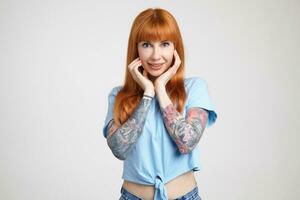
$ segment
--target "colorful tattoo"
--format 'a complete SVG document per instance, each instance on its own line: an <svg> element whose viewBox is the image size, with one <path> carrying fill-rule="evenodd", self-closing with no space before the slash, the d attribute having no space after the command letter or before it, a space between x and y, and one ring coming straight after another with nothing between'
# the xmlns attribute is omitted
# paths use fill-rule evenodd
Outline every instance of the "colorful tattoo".
<svg viewBox="0 0 300 200"><path fill-rule="evenodd" d="M195 148L199 141L202 135L206 125L207 121L208 115L207 111L201 108L195 107L189 109L185 119L180 113L179 113L174 105L170 104L162 110L163 117L165 125L171 137L174 141L178 147L181 153L185 154L191 152Z"/></svg>
<svg viewBox="0 0 300 200"><path fill-rule="evenodd" d="M142 132L145 122L147 114L149 110L151 104L152 98L144 96L141 100L140 103L129 119L119 127L116 126L113 120L110 121L108 129L109 131L107 139L108 146L109 146L115 156L116 157L121 160L125 160L130 150L134 145L137 141Z"/></svg>

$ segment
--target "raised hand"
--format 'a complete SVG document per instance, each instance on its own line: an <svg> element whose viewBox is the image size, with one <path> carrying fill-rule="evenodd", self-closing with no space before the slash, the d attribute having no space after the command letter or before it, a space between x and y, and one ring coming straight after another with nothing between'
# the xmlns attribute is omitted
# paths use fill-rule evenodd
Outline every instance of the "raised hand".
<svg viewBox="0 0 300 200"><path fill-rule="evenodd" d="M131 62L128 66L128 69L132 76L135 81L140 85L147 95L152 96L154 96L155 92L154 91L154 86L152 82L148 79L147 73L145 69L143 70L143 74L138 70L142 65L141 60L138 58L137 58Z"/></svg>
<svg viewBox="0 0 300 200"><path fill-rule="evenodd" d="M155 90L158 89L165 88L165 86L168 82L176 73L181 63L180 57L179 56L176 50L174 50L174 55L175 61L173 66L172 66L165 72L156 79L154 83Z"/></svg>

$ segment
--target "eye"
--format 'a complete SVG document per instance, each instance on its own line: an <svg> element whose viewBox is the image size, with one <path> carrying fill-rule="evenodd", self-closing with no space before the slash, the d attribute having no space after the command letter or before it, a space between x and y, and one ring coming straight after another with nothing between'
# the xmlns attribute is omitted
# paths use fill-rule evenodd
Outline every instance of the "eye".
<svg viewBox="0 0 300 200"><path fill-rule="evenodd" d="M143 44L142 42L142 47L143 47L147 48L149 44L148 42L144 42Z"/></svg>
<svg viewBox="0 0 300 200"><path fill-rule="evenodd" d="M164 47L166 47L170 45L170 43L168 42L164 42L162 43Z"/></svg>

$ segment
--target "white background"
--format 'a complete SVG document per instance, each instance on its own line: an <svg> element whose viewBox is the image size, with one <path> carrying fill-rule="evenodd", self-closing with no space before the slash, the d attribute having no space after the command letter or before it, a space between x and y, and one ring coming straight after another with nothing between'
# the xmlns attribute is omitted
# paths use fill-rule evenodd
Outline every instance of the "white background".
<svg viewBox="0 0 300 200"><path fill-rule="evenodd" d="M299 147L300 113L299 79L300 71L300 2L291 0L205 1L107 1L86 0L68 1L0 0L0 100L1 104L0 123L0 199L11 200L81 200L118 199L121 185L122 161L116 159L111 152L102 134L102 128L107 110L107 96L112 87L123 84L128 38L131 25L135 16L143 10L150 7L159 7L169 10L175 17L180 27L186 51L186 77L198 76L207 81L209 91L218 115L216 123L206 130L200 142L202 170L196 173L202 200L263 200L300 199L299 183L300 175Z"/></svg>

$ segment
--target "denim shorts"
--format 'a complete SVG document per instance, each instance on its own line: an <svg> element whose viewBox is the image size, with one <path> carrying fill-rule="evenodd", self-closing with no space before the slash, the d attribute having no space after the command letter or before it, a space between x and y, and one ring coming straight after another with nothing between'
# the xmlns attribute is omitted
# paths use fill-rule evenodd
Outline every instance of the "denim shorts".
<svg viewBox="0 0 300 200"><path fill-rule="evenodd" d="M193 190L178 198L174 199L175 200L201 200L201 197L199 196L198 187L197 185ZM142 199L138 197L126 190L126 189L122 187L121 190L121 198L120 196L119 200L142 200Z"/></svg>

